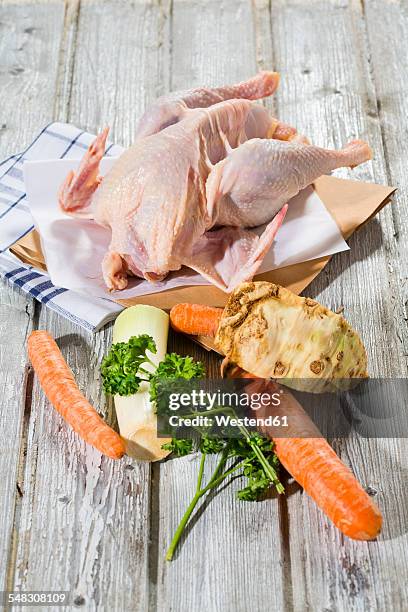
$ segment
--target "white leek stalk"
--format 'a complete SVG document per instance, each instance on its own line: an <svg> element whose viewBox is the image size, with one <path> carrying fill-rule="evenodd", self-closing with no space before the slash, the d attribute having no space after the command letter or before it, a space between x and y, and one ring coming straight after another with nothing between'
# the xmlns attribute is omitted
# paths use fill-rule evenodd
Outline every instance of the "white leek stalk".
<svg viewBox="0 0 408 612"><path fill-rule="evenodd" d="M130 396L123 396L115 395L114 401L120 433L126 444L127 454L135 459L149 461L156 461L162 459L170 453L160 448L168 439L157 437L157 418L154 405L150 400L148 383L143 382L137 393ZM116 320L113 330L113 342L127 342L131 336L146 334L150 335L156 343L157 353L153 354L147 350L148 357L157 365L163 360L166 354L169 323L169 316L164 311L152 306L144 305L136 305L122 311ZM142 366L147 370L154 370L149 363Z"/></svg>

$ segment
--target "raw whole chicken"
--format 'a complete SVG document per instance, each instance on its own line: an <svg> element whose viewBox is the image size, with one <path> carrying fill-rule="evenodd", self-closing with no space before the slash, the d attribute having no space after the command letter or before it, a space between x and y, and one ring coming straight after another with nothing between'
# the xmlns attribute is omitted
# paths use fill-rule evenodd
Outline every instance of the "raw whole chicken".
<svg viewBox="0 0 408 612"><path fill-rule="evenodd" d="M91 218L112 230L111 244L102 262L103 277L109 290L122 290L127 286L129 274L154 282L164 279L169 272L188 266L225 291L230 291L237 285L252 278L270 247L286 213L288 201L320 176L342 166L353 167L371 158L370 147L363 141L353 141L337 152L311 145L292 128L271 117L264 107L250 102L274 93L279 81L278 73L262 72L246 82L215 89L198 89L161 98L141 119L135 144L125 151L102 180L98 174L99 163L104 153L108 128L99 135L84 156L77 173L70 172L60 190L59 199L61 208L70 215ZM267 223L260 237L246 229Z"/></svg>

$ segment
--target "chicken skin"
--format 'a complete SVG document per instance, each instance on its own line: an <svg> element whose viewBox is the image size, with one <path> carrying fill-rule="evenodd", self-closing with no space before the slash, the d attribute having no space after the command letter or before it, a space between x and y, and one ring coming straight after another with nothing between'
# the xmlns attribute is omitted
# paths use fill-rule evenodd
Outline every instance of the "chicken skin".
<svg viewBox="0 0 408 612"><path fill-rule="evenodd" d="M112 290L125 289L130 274L154 282L162 279L170 272L188 266L225 291L230 291L239 283L252 278L270 247L286 213L288 201L318 177L338 167L357 165L371 158L370 148L363 141L354 141L339 151L331 151L310 145L290 127L271 117L265 108L249 101L274 92L278 82L277 74L264 72L244 83L214 90L198 89L160 99L141 121L134 145L124 152L102 181L98 174L99 163L104 153L107 131L102 132L88 150L76 174L70 173L60 189L59 204L66 213L93 219L111 230L111 243L102 263L102 270L106 286ZM259 236L247 229L266 223L263 233Z"/></svg>

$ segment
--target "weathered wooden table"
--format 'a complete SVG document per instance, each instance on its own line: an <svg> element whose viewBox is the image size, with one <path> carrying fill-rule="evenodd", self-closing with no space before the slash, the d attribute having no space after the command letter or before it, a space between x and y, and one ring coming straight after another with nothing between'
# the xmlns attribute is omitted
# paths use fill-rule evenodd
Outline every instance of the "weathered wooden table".
<svg viewBox="0 0 408 612"><path fill-rule="evenodd" d="M68 361L90 399L113 418L101 392L97 366L111 339L111 328L92 337L2 283L0 309L1 413L0 428L0 589L69 590L76 604L86 610L261 611L408 610L408 531L407 441L392 439L367 440L355 436L334 442L335 449L364 485L372 488L386 519L382 535L377 542L359 543L345 539L296 486L289 486L289 496L253 504L236 501L231 487L216 496L193 526L174 563L163 561L165 548L193 489L198 460L193 456L152 466L126 459L114 464L83 444L48 405L27 366L26 338L31 329L45 328L58 338ZM351 173L343 169L338 175L397 185L396 202L351 239L351 252L337 255L306 292L333 309L343 305L348 319L360 331L368 351L371 375L407 376L407 271L408 45L408 3L394 0L272 0L122 0L1 0L0 5L0 156L21 150L42 126L54 119L68 121L92 132L110 123L115 141L129 145L139 116L150 101L166 91L205 84L221 84L242 79L265 67L281 71L281 88L267 105L321 145L338 146L357 136L367 138L375 152L374 160ZM172 339L173 347L203 358L214 373L217 359L184 340Z"/></svg>

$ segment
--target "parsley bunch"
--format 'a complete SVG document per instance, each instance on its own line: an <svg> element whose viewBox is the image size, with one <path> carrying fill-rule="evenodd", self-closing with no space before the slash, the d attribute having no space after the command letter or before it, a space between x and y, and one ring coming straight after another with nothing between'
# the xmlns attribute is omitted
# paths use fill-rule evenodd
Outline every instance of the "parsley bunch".
<svg viewBox="0 0 408 612"><path fill-rule="evenodd" d="M246 501L255 501L260 499L270 487L274 486L279 493L285 491L277 476L279 462L274 450L272 441L264 438L257 433L250 433L245 427L240 426L241 437L226 439L212 437L203 429L197 429L200 439L197 450L201 451L201 457L195 493L177 528L166 555L166 560L171 560L185 527L201 498L213 491L227 479L241 477L245 478L245 486L236 493L239 500ZM136 393L144 380L150 384L150 397L153 402L157 402L159 382L181 379L189 380L203 377L205 373L203 363L194 361L191 357L183 357L175 353L167 354L157 367L147 354L147 350L156 355L157 349L154 341L151 336L145 334L131 337L129 341L113 344L108 355L102 361L101 369L104 391L109 394L128 395ZM190 454L194 449L193 440L173 438L170 442L163 444L163 448L180 457ZM219 459L213 472L206 484L203 483L206 456L218 454ZM219 407L205 413L210 416L212 412L221 412ZM226 408L225 412L235 414L231 408Z"/></svg>

